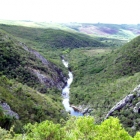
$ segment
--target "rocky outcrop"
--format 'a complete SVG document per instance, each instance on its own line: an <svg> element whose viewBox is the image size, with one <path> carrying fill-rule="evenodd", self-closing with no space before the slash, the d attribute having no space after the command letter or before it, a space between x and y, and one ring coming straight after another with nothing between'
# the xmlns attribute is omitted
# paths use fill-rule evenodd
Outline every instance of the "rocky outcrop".
<svg viewBox="0 0 140 140"><path fill-rule="evenodd" d="M91 109L88 107L87 107L83 109L83 107L79 106L81 107L77 107L73 105L69 106L71 107L75 110L73 111L79 112L84 115L86 115L92 111L92 109Z"/></svg>
<svg viewBox="0 0 140 140"><path fill-rule="evenodd" d="M6 103L0 103L0 107L1 106L3 110L5 115L8 115L17 119L19 119L19 115L15 112L11 110L10 106Z"/></svg>
<svg viewBox="0 0 140 140"><path fill-rule="evenodd" d="M90 113L92 110L93 112L93 110L89 108L85 108L82 112L83 115Z"/></svg>
<svg viewBox="0 0 140 140"><path fill-rule="evenodd" d="M134 112L136 113L140 113L140 102L138 102L133 109Z"/></svg>
<svg viewBox="0 0 140 140"><path fill-rule="evenodd" d="M63 90L62 89L66 83L66 78L63 74L61 69L60 69L55 65L42 56L40 53L32 49L28 48L25 44L20 42L20 45L22 45L24 49L25 50L30 53L34 55L38 60L40 60L43 65L44 66L50 70L52 74L51 75L47 73L42 72L42 71L30 68L29 69L37 76L39 80L42 84L46 85L47 88L54 87L58 88L59 90Z"/></svg>
<svg viewBox="0 0 140 140"><path fill-rule="evenodd" d="M140 85L138 85L133 91L133 93L136 93L137 97L140 97Z"/></svg>
<svg viewBox="0 0 140 140"><path fill-rule="evenodd" d="M132 102L132 100L133 100L140 97L140 85L138 85L132 92L132 93L128 95L123 99L116 104L116 105L112 107L108 113L105 118L106 119L116 110L120 110L121 109L125 106L127 106L125 105ZM140 109L139 111L140 106L140 102L138 102L134 108L133 111L139 113Z"/></svg>
<svg viewBox="0 0 140 140"><path fill-rule="evenodd" d="M56 83L54 82L52 78L49 77L51 76L49 76L44 73L40 73L40 71L38 70L32 69L32 72L38 77L39 81L43 84L45 84L45 86L49 88L50 87L54 87ZM61 86L60 82L58 86L57 84L57 88L60 89L63 87L63 82Z"/></svg>
<svg viewBox="0 0 140 140"><path fill-rule="evenodd" d="M75 110L74 111L78 112L82 112L79 108L73 105L69 106L71 107Z"/></svg>

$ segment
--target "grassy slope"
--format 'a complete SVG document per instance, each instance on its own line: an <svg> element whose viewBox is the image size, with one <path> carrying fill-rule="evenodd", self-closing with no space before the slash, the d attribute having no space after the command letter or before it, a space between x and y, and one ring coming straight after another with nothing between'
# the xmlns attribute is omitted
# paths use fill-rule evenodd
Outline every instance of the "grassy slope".
<svg viewBox="0 0 140 140"><path fill-rule="evenodd" d="M61 99L58 91L56 90L50 91L50 93L48 92L47 96L38 92L35 90L27 86L12 80L8 80L5 76L0 76L0 101L2 102L6 102L9 106L10 104L11 109L17 113L18 113L19 117L19 121L14 119L8 123L8 119L4 124L4 120L2 116L0 118L2 122L3 120L3 124L1 124L2 127L7 128L10 126L8 125L15 125L15 128L17 132L21 131L21 128L24 124L29 123L40 122L47 119L47 120L51 120L55 122L59 122L60 118L63 118L63 114L61 112L63 109L63 107L61 103Z"/></svg>
<svg viewBox="0 0 140 140"><path fill-rule="evenodd" d="M122 99L132 91L140 82L140 50L140 36L133 40L129 43L123 46L123 47L111 52L110 54L99 55L97 52L97 54L93 54L93 56L89 56L85 55L85 52L80 50L76 50L70 53L70 59L74 75L74 83L72 84L71 93L71 103L76 104L86 105L90 105L94 110L90 113L95 116L97 120L103 120L106 114L116 103ZM131 111L128 106L127 111L128 109L127 116L125 115L125 111L121 111L123 112L116 114L121 116L120 118L122 122L129 130L129 132L133 133L133 130L130 129L134 123L135 119L136 120L138 121L139 115L136 117L132 110ZM130 119L128 120L131 122L127 122L127 117L129 118L130 113L132 118L132 113L134 120ZM137 130L139 130L139 127L137 127Z"/></svg>

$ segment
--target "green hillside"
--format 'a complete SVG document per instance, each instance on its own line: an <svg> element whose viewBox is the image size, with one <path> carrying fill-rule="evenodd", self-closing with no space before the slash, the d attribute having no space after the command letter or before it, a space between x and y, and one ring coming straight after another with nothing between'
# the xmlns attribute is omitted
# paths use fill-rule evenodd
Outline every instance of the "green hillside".
<svg viewBox="0 0 140 140"><path fill-rule="evenodd" d="M21 126L26 123L31 122L40 122L47 119L55 122L59 122L63 115L65 116L65 112L61 102L62 102L61 96L61 90L65 83L66 78L63 73L61 69L51 62L47 60L37 52L34 50L29 48L23 43L14 38L14 36L7 33L1 30L0 31L0 105L4 107L4 104L8 104L12 110L18 114L19 118L17 120L9 115L5 115L3 108L0 107L0 126L4 128L8 129L14 124L17 131L21 131Z"/></svg>
<svg viewBox="0 0 140 140"><path fill-rule="evenodd" d="M47 47L56 48L74 48L94 46L97 47L101 47L108 46L103 43L100 42L95 39L84 34L70 32L68 31L58 29L46 28L48 29L42 28L33 28L22 26L14 26L1 24L0 26L0 30L1 29L11 34L20 39L28 40L28 42L36 42L37 44L47 48Z"/></svg>
<svg viewBox="0 0 140 140"><path fill-rule="evenodd" d="M12 25L0 24L0 106L0 127L8 129L14 124L15 126L14 130L18 132L26 134L27 137L33 138L30 128L24 133L22 126L28 122L33 123L37 122L41 123L31 126L35 132L39 130L34 130L34 126L38 126L41 131L40 125L44 125L42 121L47 120L51 120L55 123L61 123L61 129L62 133L66 129L66 137L69 137L69 130L73 129L73 125L70 129L66 128L71 126L71 120L66 122L60 118L66 119L68 115L64 110L62 105L61 90L66 83L67 71L62 64L60 57L62 55L69 61L72 72L74 76L74 80L71 86L70 103L80 108L84 109L88 107L91 111L87 113L95 118L96 129L104 121L109 111L120 101L130 94L134 94L134 98L125 106L111 113L111 116L118 117L126 130L133 136L140 130L140 126L139 119L140 115L139 110L137 113L133 111L134 107L139 105L139 96L132 90L139 85L140 81L140 35L128 43L116 49L114 46L121 46L124 42L117 38L110 39L110 37L94 37L80 33L76 31L68 30L67 26L63 31L62 27L57 28L51 27L47 28L45 23L38 24L38 28L36 28L37 24L29 23L32 27ZM1 107L7 103L13 111L19 115L19 120L6 114L4 109ZM85 133L81 133L84 123L82 128L78 128L78 134L82 134L81 138L85 138ZM56 130L57 126L60 126L49 121L45 123L51 123L53 130ZM119 26L113 27L116 25L111 25L115 30L119 31ZM76 137L75 129L71 134L73 138ZM87 116L87 128L90 126ZM0 132L7 134L3 129ZM96 130L100 132L101 128ZM123 29L127 27L124 25Z"/></svg>
<svg viewBox="0 0 140 140"><path fill-rule="evenodd" d="M40 93L33 89L14 80L10 80L8 79L4 76L0 76L0 105L5 104L5 103L9 105L12 111L16 112L19 116L19 119L15 119L15 117L10 116L12 115L5 114L5 112L0 106L0 125L2 128L9 129L13 125L15 126L14 130L17 132L22 132L22 126L30 122L31 123L40 122L46 120L51 120L56 123L57 122L59 122L61 118L65 118L65 113L61 113L64 109L61 102L62 102L62 100L60 96L60 91L59 91L55 89L50 89L47 93L47 95Z"/></svg>
<svg viewBox="0 0 140 140"><path fill-rule="evenodd" d="M44 120L51 120L54 122L59 122L61 118L66 118L67 114L66 114L62 105L61 90L67 80L61 70L65 68L61 65L60 54L65 52L69 52L70 50L65 48L75 48L83 46L84 47L91 45L98 47L98 45L105 46L104 44L97 41L89 37L82 34L76 34L60 30L32 28L19 26L0 25L0 86L0 100L1 106L5 105L10 107L12 111L18 114L19 118L20 119L16 119L9 115L5 114L5 110L1 107L0 109L1 113L1 121L0 126L4 128L9 129L14 123L16 132L22 132L22 126L28 122L32 123L36 122L40 122ZM48 57L52 57L56 64L50 62L51 58ZM39 50L42 54L39 54L35 49Z"/></svg>
<svg viewBox="0 0 140 140"><path fill-rule="evenodd" d="M140 51L139 53L140 47L140 36L137 37L130 42L122 47L109 53L104 53L104 55L100 55L95 53L91 56L86 55L92 51L86 52L82 50L74 50L70 53L71 67L73 71L74 75L74 81L72 85L71 92L71 104L85 105L89 106L94 110L90 113L95 117L96 117L96 121L99 122L104 119L109 110L118 102L130 93L131 93L134 88L140 83ZM133 113L132 107L127 106L124 112L124 108L120 112L116 112L114 116L118 116L123 124L128 129L131 134L139 129L138 125L135 130L131 129L135 122L139 120L139 114ZM135 106L139 99L133 102L133 107ZM126 114L127 111L127 116Z"/></svg>
<svg viewBox="0 0 140 140"><path fill-rule="evenodd" d="M24 84L25 83L30 86L36 88L41 87L40 85L42 84L41 80L39 77L40 74L44 75L48 81L44 83L46 86L51 87L57 87L58 83L62 83L62 86L65 82L63 78L65 78L60 73L63 71L52 63L48 61L44 58L37 52L36 51L29 48L23 43L20 42L13 38L12 36L1 31L0 34L0 71L5 75L7 75L7 77L16 79L18 81ZM50 84L46 83L50 80Z"/></svg>

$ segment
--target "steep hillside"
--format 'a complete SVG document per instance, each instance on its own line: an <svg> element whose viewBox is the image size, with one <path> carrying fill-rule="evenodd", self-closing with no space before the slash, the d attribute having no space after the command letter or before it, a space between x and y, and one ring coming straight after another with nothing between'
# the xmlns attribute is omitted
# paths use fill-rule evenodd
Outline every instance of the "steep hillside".
<svg viewBox="0 0 140 140"><path fill-rule="evenodd" d="M71 103L74 104L84 105L90 106L94 110L90 113L96 117L97 122L103 120L107 114L109 110L121 100L131 93L136 86L140 84L140 51L139 53L140 47L140 36L139 36L122 47L109 53L102 55L96 54L92 56L87 56L84 51L80 50L76 50L70 53L71 67L73 71L74 75L74 82L71 89ZM122 122L131 134L140 129L138 126L134 130L130 128L138 121L140 113L133 113L133 108L139 100L139 96L133 103L133 107L128 105L126 110L121 111L114 115L118 116ZM127 115L125 114L127 109ZM127 122L128 117L129 121ZM79 54L78 56L75 54Z"/></svg>
<svg viewBox="0 0 140 140"><path fill-rule="evenodd" d="M60 89L64 86L65 83L63 73L62 75L62 70L56 66L52 63L48 61L36 51L28 48L24 43L19 42L11 37L11 36L5 33L1 32L0 33L0 71L5 75L7 75L7 77L16 79L18 81L24 84L25 83L31 87L40 88L41 91L41 85L45 87L56 87Z"/></svg>
<svg viewBox="0 0 140 140"><path fill-rule="evenodd" d="M140 64L140 36L138 36L138 37L134 39L129 43L125 45L120 49L118 49L118 50L114 52L112 57L113 57L114 61L111 65L111 66L107 68L108 70L106 71L113 71L110 74L121 76L128 75L132 75L136 73L136 72L140 72L140 66L139 68Z"/></svg>
<svg viewBox="0 0 140 140"><path fill-rule="evenodd" d="M33 123L36 122L40 122L47 119L52 121L57 122L66 115L63 106L62 107L61 90L66 82L66 78L59 67L54 64L46 59L36 51L28 47L23 43L14 38L13 36L1 30L0 31L0 126L4 128L9 129L14 123L16 131L21 131L21 126L29 122Z"/></svg>

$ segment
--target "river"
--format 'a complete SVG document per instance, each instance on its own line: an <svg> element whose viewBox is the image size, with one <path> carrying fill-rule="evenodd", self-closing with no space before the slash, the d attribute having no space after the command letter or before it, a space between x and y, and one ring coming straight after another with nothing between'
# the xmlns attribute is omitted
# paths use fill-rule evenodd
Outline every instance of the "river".
<svg viewBox="0 0 140 140"><path fill-rule="evenodd" d="M65 110L71 114L71 116L82 116L84 115L80 112L76 111L71 107L69 103L70 95L70 86L73 81L73 75L71 71L70 71L68 67L69 67L69 65L67 61L65 61L62 57L62 62L65 67L69 70L68 73L68 77L69 75L67 82L67 83L63 89L62 88L62 92L63 102L62 102L64 106Z"/></svg>

